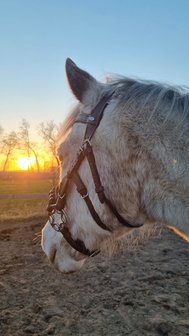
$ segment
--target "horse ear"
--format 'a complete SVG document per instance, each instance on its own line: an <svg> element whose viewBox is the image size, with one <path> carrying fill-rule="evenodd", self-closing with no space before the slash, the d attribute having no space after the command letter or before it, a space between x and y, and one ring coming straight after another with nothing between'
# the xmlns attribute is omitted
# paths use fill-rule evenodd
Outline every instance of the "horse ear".
<svg viewBox="0 0 189 336"><path fill-rule="evenodd" d="M83 98L86 93L91 87L92 86L97 86L97 82L90 74L83 70L77 67L76 65L71 59L67 58L65 68L66 66L66 73L68 81L69 84L73 93L80 102L83 102Z"/></svg>

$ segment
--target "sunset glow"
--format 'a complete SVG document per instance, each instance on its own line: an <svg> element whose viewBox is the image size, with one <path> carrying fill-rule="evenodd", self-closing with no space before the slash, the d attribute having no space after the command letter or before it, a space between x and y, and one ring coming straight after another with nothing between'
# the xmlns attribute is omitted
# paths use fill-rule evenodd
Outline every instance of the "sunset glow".
<svg viewBox="0 0 189 336"><path fill-rule="evenodd" d="M24 170L26 170L30 168L35 165L35 158L33 157L22 157L20 156L17 161L17 165L19 169Z"/></svg>

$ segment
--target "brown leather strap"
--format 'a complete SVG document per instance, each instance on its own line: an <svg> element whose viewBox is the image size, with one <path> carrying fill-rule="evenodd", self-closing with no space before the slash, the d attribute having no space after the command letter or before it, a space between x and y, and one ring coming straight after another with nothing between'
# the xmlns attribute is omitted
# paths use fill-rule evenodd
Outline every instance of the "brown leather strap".
<svg viewBox="0 0 189 336"><path fill-rule="evenodd" d="M92 203L88 194L87 189L81 178L77 172L76 172L73 177L73 180L76 185L78 193L79 193L85 202L88 208L91 215L94 220L98 225L99 226L104 230L112 232L111 231L111 229L106 226L101 220Z"/></svg>
<svg viewBox="0 0 189 336"><path fill-rule="evenodd" d="M109 199L105 197L105 202L111 211L120 223L125 226L131 228L138 228L142 226L143 226L143 224L139 224L133 225L125 219L120 215L115 207Z"/></svg>
<svg viewBox="0 0 189 336"><path fill-rule="evenodd" d="M66 199L66 193L68 189L69 184L73 175L79 168L81 164L84 159L83 151L81 149L78 154L76 159L65 177L61 183L59 188L58 197L55 205L54 208L55 209L59 211L65 207Z"/></svg>
<svg viewBox="0 0 189 336"><path fill-rule="evenodd" d="M92 147L89 143L87 143L85 152L91 171L91 172L93 179L95 187L95 190L101 203L104 203L105 199L104 194L104 189L101 183L99 174L97 168L95 158Z"/></svg>
<svg viewBox="0 0 189 336"><path fill-rule="evenodd" d="M100 250L96 250L90 251L90 250L86 248L85 244L79 239L74 240L72 237L70 232L68 228L64 225L64 227L63 225L60 232L61 232L65 239L69 244L72 248L81 253L87 256L93 257L100 253Z"/></svg>
<svg viewBox="0 0 189 336"><path fill-rule="evenodd" d="M97 168L95 158L92 147L88 142L86 145L86 151L85 149L86 156L88 160L91 171L92 174L96 192L98 195L100 202L103 203L105 202L111 211L118 220L119 222L125 226L135 228L135 227L139 227L142 225L136 225L134 226L126 220L120 215L115 207L110 200L106 197L104 192L104 188L101 183L99 174Z"/></svg>
<svg viewBox="0 0 189 336"><path fill-rule="evenodd" d="M107 94L102 98L89 115L85 113L81 112L78 116L75 121L75 123L83 123L87 124L86 130L85 133L84 140L86 139L91 140L91 139L97 128L103 116L103 113L110 100L110 99L114 93L114 91L108 94Z"/></svg>

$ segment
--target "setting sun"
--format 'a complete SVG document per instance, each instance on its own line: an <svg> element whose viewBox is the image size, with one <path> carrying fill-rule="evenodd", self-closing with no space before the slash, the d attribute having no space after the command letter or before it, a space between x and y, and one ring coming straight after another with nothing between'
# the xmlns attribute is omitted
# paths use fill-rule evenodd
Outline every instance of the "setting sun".
<svg viewBox="0 0 189 336"><path fill-rule="evenodd" d="M33 157L19 157L17 161L17 163L18 167L22 170L26 170L28 169L35 164L35 158Z"/></svg>

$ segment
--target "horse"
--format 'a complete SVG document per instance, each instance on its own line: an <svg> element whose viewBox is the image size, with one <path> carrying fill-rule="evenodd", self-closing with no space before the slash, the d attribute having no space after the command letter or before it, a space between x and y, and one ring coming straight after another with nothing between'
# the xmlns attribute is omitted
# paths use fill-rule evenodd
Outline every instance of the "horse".
<svg viewBox="0 0 189 336"><path fill-rule="evenodd" d="M145 226L149 228L155 225L171 225L182 231L185 235L189 235L189 91L187 87L178 87L156 82L123 77L114 77L103 83L98 81L86 71L81 69L71 60L67 58L66 65L66 74L70 88L77 100L77 104L68 116L62 126L58 151L61 169L60 176L60 186L57 191L50 194L50 216L42 231L42 248L53 265L63 273L72 272L80 269L88 257L96 255L106 243L135 232L141 236Z"/></svg>

